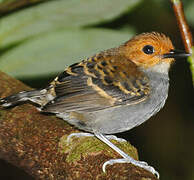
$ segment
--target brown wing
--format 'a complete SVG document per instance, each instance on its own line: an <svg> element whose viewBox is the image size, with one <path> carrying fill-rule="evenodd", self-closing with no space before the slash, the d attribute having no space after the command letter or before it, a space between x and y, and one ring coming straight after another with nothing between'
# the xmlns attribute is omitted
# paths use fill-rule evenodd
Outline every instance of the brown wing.
<svg viewBox="0 0 194 180"><path fill-rule="evenodd" d="M117 56L112 54L108 52L103 52L92 57L80 63L73 64L57 77L54 82L52 82L56 94L56 98L52 101L47 104L43 107L43 111L56 113L61 112L68 112L72 111L87 112L95 111L106 108L119 105L132 104L137 103L144 100L148 97L149 93L149 82L147 77L143 73L139 71L134 63L121 56Z"/></svg>

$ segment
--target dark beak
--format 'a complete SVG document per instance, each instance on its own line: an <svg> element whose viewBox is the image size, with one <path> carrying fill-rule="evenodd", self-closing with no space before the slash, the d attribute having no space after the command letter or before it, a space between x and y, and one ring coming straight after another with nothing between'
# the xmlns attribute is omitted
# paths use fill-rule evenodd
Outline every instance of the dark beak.
<svg viewBox="0 0 194 180"><path fill-rule="evenodd" d="M179 50L172 50L168 53L163 55L163 58L182 58L187 57L191 55L190 53L186 53L185 51Z"/></svg>

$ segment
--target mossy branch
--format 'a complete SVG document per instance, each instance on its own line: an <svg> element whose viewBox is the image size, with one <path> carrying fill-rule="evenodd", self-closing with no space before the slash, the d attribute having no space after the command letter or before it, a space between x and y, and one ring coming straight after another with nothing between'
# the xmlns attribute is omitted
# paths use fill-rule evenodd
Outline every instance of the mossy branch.
<svg viewBox="0 0 194 180"><path fill-rule="evenodd" d="M36 179L53 179L57 180L66 179L80 179L127 179L135 180L144 179L156 179L154 175L145 170L130 164L118 164L107 167L107 173L102 173L102 165L106 160L114 158L119 158L119 155L100 141L95 138L73 138L70 144L66 144L66 136L73 132L78 132L78 130L68 124L64 121L52 115L46 115L41 113L33 106L29 104L25 104L6 109L0 107L0 158L1 158L24 170ZM11 94L24 90L29 90L31 89L19 81L1 72L0 73L0 97L4 97ZM113 142L137 160L138 157L136 149L128 143L123 143Z"/></svg>

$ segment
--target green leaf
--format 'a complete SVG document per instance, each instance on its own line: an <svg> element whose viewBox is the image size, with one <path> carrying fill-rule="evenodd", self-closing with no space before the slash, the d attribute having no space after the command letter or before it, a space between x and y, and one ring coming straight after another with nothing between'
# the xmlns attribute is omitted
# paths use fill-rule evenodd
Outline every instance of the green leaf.
<svg viewBox="0 0 194 180"><path fill-rule="evenodd" d="M0 0L0 5L3 3L12 2L15 0Z"/></svg>
<svg viewBox="0 0 194 180"><path fill-rule="evenodd" d="M12 14L6 17L1 19L0 26L0 47L4 47L14 43L22 41L38 34L47 32L52 31L57 29L73 27L79 27L98 23L110 20L119 16L123 13L127 11L137 5L141 0L87 0L56 0L54 1L49 1L20 11Z"/></svg>
<svg viewBox="0 0 194 180"><path fill-rule="evenodd" d="M0 70L18 78L26 78L31 77L51 75L57 72L63 71L67 65L83 60L83 59L105 49L115 47L126 41L130 39L134 32L128 33L123 33L116 31L104 29L94 29L82 30L76 29L78 30L70 30L58 31L48 34L43 35L29 41L27 41L20 45L14 48L1 56L0 61Z"/></svg>
<svg viewBox="0 0 194 180"><path fill-rule="evenodd" d="M189 3L190 4L186 6L185 10L185 14L189 23L193 26L194 26L194 1L193 1Z"/></svg>
<svg viewBox="0 0 194 180"><path fill-rule="evenodd" d="M46 0L0 0L0 15L4 14L17 9L20 8L25 7L23 6L28 6L33 4L38 3L42 1L48 1Z"/></svg>

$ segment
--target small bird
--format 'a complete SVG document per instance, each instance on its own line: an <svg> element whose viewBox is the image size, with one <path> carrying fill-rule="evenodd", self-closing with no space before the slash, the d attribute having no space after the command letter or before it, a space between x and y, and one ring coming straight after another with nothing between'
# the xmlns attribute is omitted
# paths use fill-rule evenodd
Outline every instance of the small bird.
<svg viewBox="0 0 194 180"><path fill-rule="evenodd" d="M134 37L128 41L116 48L109 49L101 52L82 61L74 64L65 69L65 71L60 74L46 87L38 90L26 91L0 99L0 104L5 107L16 105L20 102L25 101L30 101L36 104L39 111L52 113L78 128L91 133L78 133L77 136L91 135L95 136L112 148L121 155L123 159L110 160L104 163L103 168L103 172L107 164L122 163L130 163L143 168L151 172L159 177L159 173L145 162L135 160L113 144L109 139L114 138L113 136L107 136L105 135L123 132L131 129L143 123L160 110L164 105L168 94L169 80L168 71L175 58L189 56L190 54L183 51L179 51L175 50L170 39L162 33L152 32L150 33L143 33ZM69 136L70 138L77 135L74 133Z"/></svg>

